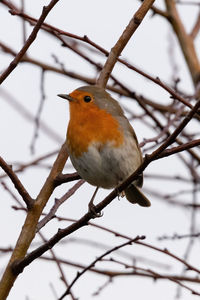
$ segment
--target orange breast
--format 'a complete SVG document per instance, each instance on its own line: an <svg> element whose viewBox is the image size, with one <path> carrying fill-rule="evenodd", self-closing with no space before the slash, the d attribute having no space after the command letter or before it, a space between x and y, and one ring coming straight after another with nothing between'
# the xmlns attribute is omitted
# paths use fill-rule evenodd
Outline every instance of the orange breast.
<svg viewBox="0 0 200 300"><path fill-rule="evenodd" d="M113 147L119 147L123 142L123 136L119 128L118 121L114 118L104 110L100 109L93 103L87 106L87 110L85 106L83 108L79 103L72 102L74 103L70 103L70 121L68 126L67 137L67 141L70 153L76 157L81 156L82 152L86 152L89 146L93 142L99 142L100 146L105 144L108 142L113 142Z"/></svg>

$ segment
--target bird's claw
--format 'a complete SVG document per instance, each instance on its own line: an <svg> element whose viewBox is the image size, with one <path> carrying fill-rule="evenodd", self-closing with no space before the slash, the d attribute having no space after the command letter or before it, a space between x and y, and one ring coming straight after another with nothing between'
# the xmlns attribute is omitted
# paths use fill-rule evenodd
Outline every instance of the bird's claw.
<svg viewBox="0 0 200 300"><path fill-rule="evenodd" d="M91 202L88 204L88 212L92 214L92 218L98 218L103 216L103 213L101 212L96 212L96 208L94 204Z"/></svg>

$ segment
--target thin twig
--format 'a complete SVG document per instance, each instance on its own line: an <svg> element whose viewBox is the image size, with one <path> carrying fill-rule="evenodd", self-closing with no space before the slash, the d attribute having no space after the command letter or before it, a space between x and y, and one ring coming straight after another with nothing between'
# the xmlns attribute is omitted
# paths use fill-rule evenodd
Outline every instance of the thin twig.
<svg viewBox="0 0 200 300"><path fill-rule="evenodd" d="M31 209L33 205L34 201L33 200L17 176L13 171L11 166L8 165L2 157L0 157L0 165L1 167L6 173L9 177L13 183L16 189L21 196L24 201L25 202L28 209Z"/></svg>
<svg viewBox="0 0 200 300"><path fill-rule="evenodd" d="M25 20L22 20L22 26L23 40L23 44L25 44L26 40L27 33L26 30L26 25ZM23 13L25 9L25 0L21 0L21 7Z"/></svg>
<svg viewBox="0 0 200 300"><path fill-rule="evenodd" d="M171 88L168 86L158 77L155 78L141 70L124 60L120 58L116 59L130 69L138 73L148 79L152 81L164 89L170 94L171 94L173 98L178 100L192 109L192 105ZM87 43L94 47L103 53L107 56L109 55L109 52L89 39L87 36L81 37L59 29L48 24L44 23L41 29L46 31L55 36L55 32L61 35L65 35L82 41ZM92 85L96 83L95 79L92 79L85 76L82 76L73 72L65 71L59 69L30 58L26 58L26 56L21 60L33 63L47 70L54 71L83 81ZM150 105L159 110L171 112L172 111L171 106L167 106L155 103L147 99L143 98L146 104ZM22 13L14 6L14 13L26 19L35 24L37 20L27 15ZM107 86L107 88L114 92L130 97L131 95L123 92L123 90L116 89L115 87ZM7 1L3 0L3 4L10 6L10 5ZM135 94L132 94L133 99Z"/></svg>
<svg viewBox="0 0 200 300"><path fill-rule="evenodd" d="M56 264L60 273L61 277L60 277L61 279L64 283L67 289L69 286L69 285L64 273L64 272L62 268L61 263L57 257L55 253L51 248L50 251L50 252L52 256L52 259ZM44 242L46 242L46 239L42 233L41 235L41 231L39 234L43 241ZM76 300L76 299L73 294L71 290L70 291L69 293L72 299L72 300Z"/></svg>
<svg viewBox="0 0 200 300"><path fill-rule="evenodd" d="M16 67L28 49L34 41L36 39L38 31L39 31L45 19L51 10L57 3L60 0L52 0L49 4L49 5L43 7L42 13L26 42L14 59L10 64L6 70L0 75L0 85L9 75Z"/></svg>
<svg viewBox="0 0 200 300"><path fill-rule="evenodd" d="M172 26L174 31L175 31L177 37L184 56L190 72L195 87L198 84L200 75L200 65L193 41L191 37L186 31L178 12L176 6L176 2L173 0L165 0L166 5L169 16L168 20Z"/></svg>
<svg viewBox="0 0 200 300"><path fill-rule="evenodd" d="M40 123L41 114L44 106L44 104L46 97L45 93L44 84L45 71L46 70L42 69L41 76L40 91L41 89L41 97L37 113L36 112L35 123L35 127L33 136L30 147L32 155L35 151L35 145L37 137L38 138Z"/></svg>
<svg viewBox="0 0 200 300"><path fill-rule="evenodd" d="M120 192L121 192L131 183L138 178L138 177L151 162L157 159L158 156L170 145L174 142L176 138L183 129L189 122L196 112L200 106L200 99L193 108L183 120L176 129L171 135L163 144L150 155L146 155L144 160L142 164L138 167L136 171L123 182L119 185L102 201L94 207L96 213L98 213L113 201L114 198L118 196ZM92 218L94 218L94 214L90 211L87 213L75 223L63 229L59 229L57 233L46 243L35 250L29 254L24 258L15 262L12 269L15 274L18 274L23 271L23 269L33 261L51 248L59 241L63 238L80 228L88 224L88 221Z"/></svg>
<svg viewBox="0 0 200 300"><path fill-rule="evenodd" d="M25 119L29 122L34 122L35 118L33 114L28 110L7 90L3 89L3 87L1 87L0 91L1 99L6 101L6 104L11 106L13 108ZM63 138L58 134L44 122L42 120L40 123L40 129L49 137L55 141L60 145L63 142Z"/></svg>
<svg viewBox="0 0 200 300"><path fill-rule="evenodd" d="M80 272L78 272L76 276L69 286L65 293L57 300L62 300L65 296L69 294L70 290L75 283L85 272L89 270L93 267L94 267L96 263L102 259L102 258L115 251L119 249L128 245L130 245L134 242L145 239L145 236L137 236L137 237L111 249L105 252L105 253L98 257L90 264L84 269Z"/></svg>
<svg viewBox="0 0 200 300"><path fill-rule="evenodd" d="M50 210L48 214L38 223L37 228L37 232L48 223L51 219L55 217L56 212L60 206L76 192L85 181L82 179L81 179L71 188L59 199L56 198L55 200L55 204L53 206Z"/></svg>
<svg viewBox="0 0 200 300"><path fill-rule="evenodd" d="M196 38L199 32L200 28L200 10L198 15L197 18L197 19L194 25L194 27L193 27L191 32L190 35L193 40Z"/></svg>

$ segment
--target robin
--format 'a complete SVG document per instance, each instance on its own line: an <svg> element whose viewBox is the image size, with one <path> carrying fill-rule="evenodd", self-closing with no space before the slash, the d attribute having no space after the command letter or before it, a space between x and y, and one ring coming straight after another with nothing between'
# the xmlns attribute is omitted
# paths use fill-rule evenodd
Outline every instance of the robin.
<svg viewBox="0 0 200 300"><path fill-rule="evenodd" d="M143 160L140 148L135 133L118 102L114 99L102 88L95 86L84 86L75 90L69 94L59 94L58 96L68 100L70 111L70 119L67 132L67 145L69 156L74 167L82 178L92 185L103 188L108 189L114 188L128 177L139 167ZM139 188L143 182L143 177L141 174L138 179L131 183L124 191L127 199L132 203L137 203L142 206L147 207L151 205L150 201L144 195Z"/></svg>

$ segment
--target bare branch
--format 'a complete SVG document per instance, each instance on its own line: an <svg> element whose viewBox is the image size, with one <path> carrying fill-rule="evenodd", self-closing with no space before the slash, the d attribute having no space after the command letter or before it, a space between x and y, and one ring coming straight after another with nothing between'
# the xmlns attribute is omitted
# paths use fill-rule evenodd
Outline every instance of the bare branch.
<svg viewBox="0 0 200 300"><path fill-rule="evenodd" d="M117 58L118 61L123 64L130 69L136 72L160 86L172 95L173 98L178 100L187 106L191 108L192 105L171 88L164 83L157 77L155 78L129 63L121 58ZM89 39L87 36L81 37L59 29L48 24L44 23L41 29L45 30L51 34L55 35L55 31L57 34L69 36L69 37L80 40L89 44L97 49L103 53L107 56L109 55L109 52ZM75 73L64 70L60 70L57 68L47 65L42 62L37 61L33 59L24 57L23 60L37 65L45 69L45 70L54 71L83 81L89 84L95 84L95 79L88 78ZM143 98L146 104L150 105L159 110L172 111L171 106L167 106L159 104L153 102ZM35 24L37 20L25 14L20 12L15 6L14 9L14 13L28 20L29 20ZM134 94L127 93L126 91L120 90L110 86L107 86L107 88L122 95L134 98ZM8 5L7 1L3 0L3 4Z"/></svg>
<svg viewBox="0 0 200 300"><path fill-rule="evenodd" d="M59 199L55 199L55 203L48 214L38 223L37 228L37 232L48 223L51 219L55 217L55 214L59 207L76 192L85 181L82 179L81 179L71 188Z"/></svg>
<svg viewBox="0 0 200 300"><path fill-rule="evenodd" d="M0 91L1 99L5 99L7 104L11 106L13 108L29 122L33 122L35 118L34 118L33 114L26 109L22 104L15 99L13 95L9 94L11 93L1 87ZM40 127L43 132L48 136L54 140L60 145L63 141L63 137L62 139L53 129L48 126L45 122L41 121L40 123Z"/></svg>
<svg viewBox="0 0 200 300"><path fill-rule="evenodd" d="M13 273L11 265L18 260L23 258L25 256L28 249L35 235L36 231L36 227L41 214L48 200L55 188L54 180L62 171L68 157L67 155L66 144L63 144L58 155L49 175L39 194L34 202L32 209L29 210L23 227L22 228L20 235L9 262L2 277L0 284L0 290L1 300L5 300L17 277L17 275Z"/></svg>
<svg viewBox="0 0 200 300"><path fill-rule="evenodd" d="M190 35L187 34L183 24L181 20L177 10L175 1L173 0L165 0L165 1L169 16L169 20L175 32L180 44L183 53L187 64L195 86L198 84L200 77L200 65L194 45L193 41Z"/></svg>
<svg viewBox="0 0 200 300"><path fill-rule="evenodd" d="M150 155L146 155L144 160L142 164L138 167L136 171L123 182L119 185L102 201L94 207L96 213L101 212L105 207L111 203L113 199L119 195L125 188L137 178L152 161L156 160L159 155L170 145L174 142L176 138L182 130L189 122L199 108L200 106L200 99L193 108L183 120L173 133L167 139L163 144ZM89 219L94 218L93 213L89 211L80 219L76 223L72 224L66 228L62 229L59 229L57 233L46 243L35 250L24 258L15 262L12 268L13 271L16 275L23 271L23 269L33 261L51 248L59 241L63 238L80 228L88 224Z"/></svg>
<svg viewBox="0 0 200 300"><path fill-rule="evenodd" d="M95 259L93 262L80 272L77 273L77 275L69 286L65 293L57 300L62 300L65 296L69 294L71 288L75 283L85 272L89 270L93 267L94 267L96 263L102 259L102 258L115 251L119 249L128 245L130 245L134 242L145 239L145 236L137 236L137 237L122 244L111 249L107 251L103 254Z"/></svg>
<svg viewBox="0 0 200 300"><path fill-rule="evenodd" d="M24 45L18 53L14 59L10 64L8 68L0 75L0 85L9 75L16 67L28 49L34 41L36 39L38 31L39 31L45 19L51 10L57 3L60 0L52 0L49 4L48 6L44 6L43 9L42 13L35 26L34 27L32 32Z"/></svg>
<svg viewBox="0 0 200 300"><path fill-rule="evenodd" d="M141 23L143 19L154 2L156 0L144 0L141 6L135 14L124 31L119 39L115 45L112 49L102 70L96 84L101 87L105 88L110 75L118 58L132 36L138 27Z"/></svg>
<svg viewBox="0 0 200 300"><path fill-rule="evenodd" d="M35 150L35 146L36 140L38 137L40 125L40 119L46 97L45 93L44 84L45 71L46 70L42 69L41 76L41 82L40 87L41 93L41 97L37 113L36 112L35 123L35 128L32 140L30 147L32 154L34 154Z"/></svg>
<svg viewBox="0 0 200 300"><path fill-rule="evenodd" d="M13 172L12 167L7 164L1 156L0 158L0 165L1 167L6 173L9 177L13 183L16 189L21 196L24 201L25 202L28 209L31 209L33 205L34 201L33 200L22 184L21 182L15 173Z"/></svg>
<svg viewBox="0 0 200 300"><path fill-rule="evenodd" d="M50 252L52 256L53 261L55 262L61 275L61 279L64 283L67 288L69 287L69 285L64 273L64 272L62 268L61 263L52 249L50 249ZM73 294L71 290L70 291L69 293L72 299L72 300L76 300L76 299ZM42 238L43 242L46 242L46 240L43 234L39 233L40 237Z"/></svg>
<svg viewBox="0 0 200 300"><path fill-rule="evenodd" d="M64 183L66 183L72 181L77 180L81 178L79 174L76 172L69 174L62 174L58 175L58 176L55 180L55 185L58 186Z"/></svg>
<svg viewBox="0 0 200 300"><path fill-rule="evenodd" d="M158 157L158 159L161 158L169 156L180 152L183 151L187 150L200 145L200 139L198 139L193 141L192 141L173 148L164 150Z"/></svg>
<svg viewBox="0 0 200 300"><path fill-rule="evenodd" d="M197 19L192 30L190 34L191 38L194 40L198 34L200 29L200 10L199 13L197 17Z"/></svg>

